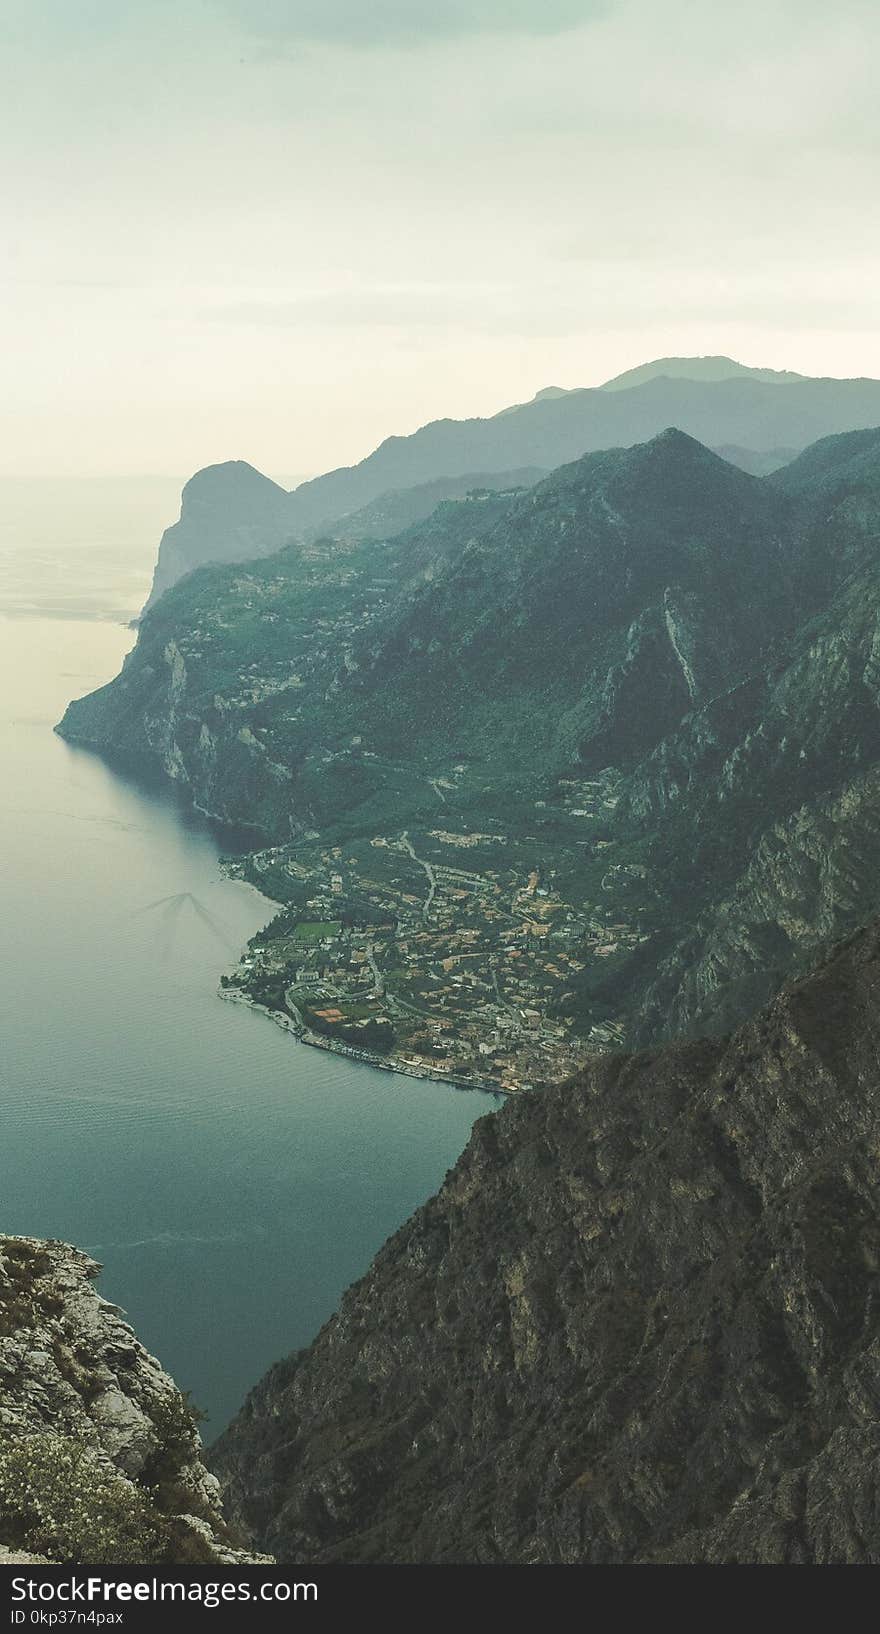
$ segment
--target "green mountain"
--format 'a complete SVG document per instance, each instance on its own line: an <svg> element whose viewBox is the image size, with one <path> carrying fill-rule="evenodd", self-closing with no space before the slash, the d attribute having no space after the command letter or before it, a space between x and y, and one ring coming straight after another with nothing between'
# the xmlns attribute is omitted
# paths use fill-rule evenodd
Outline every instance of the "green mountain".
<svg viewBox="0 0 880 1634"><path fill-rule="evenodd" d="M857 433L817 444L785 471L757 481L676 430L641 446L587 455L524 492L478 494L449 503L392 540L296 545L247 567L205 569L181 582L145 616L135 649L116 682L71 705L59 730L71 740L139 760L179 782L199 807L229 822L253 824L269 847L250 875L286 906L253 995L277 1008L302 961L297 940L309 898L324 905L312 918L388 926L372 1015L383 1038L388 1001L406 1052L472 1078L485 1057L490 1080L506 1088L569 1071L580 1043L638 1042L729 1027L880 902L880 668L876 633L880 616L880 433ZM331 1009L358 948L328 953ZM339 1021L348 1031L372 1021L356 1003Z"/></svg>
<svg viewBox="0 0 880 1634"><path fill-rule="evenodd" d="M310 1347L278 1364L257 1387L212 1454L231 1515L284 1562L878 1564L876 1528L880 1330L875 1288L880 1244L880 928L876 922L729 1040L594 1059L578 1080L516 1102L476 1124L468 1147L439 1192L388 1242Z"/></svg>

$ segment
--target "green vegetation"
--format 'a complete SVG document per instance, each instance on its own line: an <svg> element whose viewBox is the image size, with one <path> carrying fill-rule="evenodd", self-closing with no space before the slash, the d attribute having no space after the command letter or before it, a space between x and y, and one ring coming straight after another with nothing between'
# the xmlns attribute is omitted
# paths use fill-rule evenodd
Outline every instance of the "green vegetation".
<svg viewBox="0 0 880 1634"><path fill-rule="evenodd" d="M12 1335L35 1326L43 1318L56 1315L63 1302L60 1294L53 1283L44 1280L52 1268L51 1261L45 1252L24 1241L5 1239L3 1249L8 1281L0 1299L0 1337Z"/></svg>
<svg viewBox="0 0 880 1634"><path fill-rule="evenodd" d="M330 1019L305 1006L303 1013L306 1024L310 1030L328 1037L341 1040L354 1048L362 1048L383 1056L390 1051L395 1041L395 1032L391 1022L378 1020L368 1013L359 1018L352 1014L352 1007L347 1006L339 1021Z"/></svg>
<svg viewBox="0 0 880 1634"><path fill-rule="evenodd" d="M0 1441L0 1534L10 1543L65 1565L142 1564L163 1561L168 1543L168 1524L147 1495L106 1464L94 1450L69 1437L47 1432Z"/></svg>
<svg viewBox="0 0 880 1634"><path fill-rule="evenodd" d="M328 921L311 922L301 921L294 926L291 932L291 941L308 945L316 945L323 941L337 939L341 930L341 925L339 921Z"/></svg>

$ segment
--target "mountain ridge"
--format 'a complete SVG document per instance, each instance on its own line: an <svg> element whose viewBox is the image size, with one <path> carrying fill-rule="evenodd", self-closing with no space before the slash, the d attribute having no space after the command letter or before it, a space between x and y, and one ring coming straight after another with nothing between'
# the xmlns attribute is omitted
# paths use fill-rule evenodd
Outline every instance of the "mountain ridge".
<svg viewBox="0 0 880 1634"><path fill-rule="evenodd" d="M210 561L254 558L291 539L322 531L388 493L444 481L457 482L470 473L491 473L496 484L509 486L509 474L529 468L552 469L589 451L641 442L674 423L707 445L743 451L747 463L781 449L797 452L821 436L880 423L880 381L797 378L767 381L756 371L731 363L741 373L718 381L654 376L630 386L544 390L532 401L484 418L435 420L406 436L390 436L357 464L323 474L256 508L248 538L245 498L227 516L228 499L218 490L207 524L177 524L165 534L149 604L182 573ZM203 490L215 470L221 484L234 462L199 473Z"/></svg>
<svg viewBox="0 0 880 1634"><path fill-rule="evenodd" d="M748 378L770 384L802 381L810 377L788 370L776 370L745 365L725 355L707 355L696 357L673 356L655 360L628 370L603 383L599 389L606 391L614 391L628 388L654 378L680 378L705 381L716 381L734 378Z"/></svg>

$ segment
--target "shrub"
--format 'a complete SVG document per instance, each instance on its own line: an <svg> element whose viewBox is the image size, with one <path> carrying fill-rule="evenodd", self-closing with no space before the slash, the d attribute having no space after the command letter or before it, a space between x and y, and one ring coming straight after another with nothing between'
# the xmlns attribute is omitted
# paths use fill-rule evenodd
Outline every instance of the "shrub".
<svg viewBox="0 0 880 1634"><path fill-rule="evenodd" d="M92 1449L69 1437L50 1433L36 1433L0 1443L0 1534L6 1541L64 1564L148 1564L163 1559L167 1545L167 1525L146 1496L118 1473L102 1465Z"/></svg>

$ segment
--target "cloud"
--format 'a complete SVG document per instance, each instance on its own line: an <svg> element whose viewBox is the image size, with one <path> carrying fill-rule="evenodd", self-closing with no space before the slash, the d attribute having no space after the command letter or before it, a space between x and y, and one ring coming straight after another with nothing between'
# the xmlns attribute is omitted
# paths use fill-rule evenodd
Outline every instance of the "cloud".
<svg viewBox="0 0 880 1634"><path fill-rule="evenodd" d="M613 10L614 0L211 0L212 6L242 28L280 46L309 42L335 43L365 47L393 44L411 46L446 38L495 34L550 35L577 28Z"/></svg>

